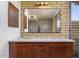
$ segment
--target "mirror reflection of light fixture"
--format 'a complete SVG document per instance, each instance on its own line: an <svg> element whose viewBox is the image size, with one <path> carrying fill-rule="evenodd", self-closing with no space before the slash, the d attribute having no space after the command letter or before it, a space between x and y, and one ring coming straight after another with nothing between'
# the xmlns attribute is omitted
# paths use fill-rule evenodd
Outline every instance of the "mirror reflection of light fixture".
<svg viewBox="0 0 79 59"><path fill-rule="evenodd" d="M36 15L29 15L28 18L30 21L37 21L38 20Z"/></svg>
<svg viewBox="0 0 79 59"><path fill-rule="evenodd" d="M39 6L47 6L48 4L48 2L37 2L36 5Z"/></svg>

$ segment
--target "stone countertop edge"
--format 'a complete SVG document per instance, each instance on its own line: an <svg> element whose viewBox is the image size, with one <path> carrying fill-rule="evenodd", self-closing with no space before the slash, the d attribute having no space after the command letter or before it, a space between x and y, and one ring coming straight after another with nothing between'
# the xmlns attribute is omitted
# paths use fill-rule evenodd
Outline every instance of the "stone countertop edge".
<svg viewBox="0 0 79 59"><path fill-rule="evenodd" d="M26 39L28 38L24 39L21 39L11 40L7 42L75 42L75 41L71 39L64 38L60 39L62 38L57 39L59 38L55 38L49 39L49 38L45 40L46 39L42 39L42 40L38 38Z"/></svg>

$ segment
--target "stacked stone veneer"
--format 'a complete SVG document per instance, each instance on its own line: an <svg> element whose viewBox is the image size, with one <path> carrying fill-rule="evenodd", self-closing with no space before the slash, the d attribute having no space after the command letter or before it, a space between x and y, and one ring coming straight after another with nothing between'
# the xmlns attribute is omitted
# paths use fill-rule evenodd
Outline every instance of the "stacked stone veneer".
<svg viewBox="0 0 79 59"><path fill-rule="evenodd" d="M72 39L79 39L79 21L72 21Z"/></svg>
<svg viewBox="0 0 79 59"><path fill-rule="evenodd" d="M76 44L75 42L75 49L77 52L78 54L79 52L79 21L72 21L72 30L71 34L73 34L71 36L74 41L75 39Z"/></svg>
<svg viewBox="0 0 79 59"><path fill-rule="evenodd" d="M67 1L52 1L48 2L48 6L44 7L46 8L59 9L60 9L60 19L61 25L60 23L61 30L60 28L60 33L25 33L23 28L24 28L23 24L25 24L23 22L24 18L23 20L24 15L23 17L24 13L23 14L24 10L23 12L24 8L38 8L40 7L36 6L37 1L21 1L21 36L22 38L31 37L47 37L60 38L68 38L69 36L69 2ZM41 2L40 0L39 2Z"/></svg>

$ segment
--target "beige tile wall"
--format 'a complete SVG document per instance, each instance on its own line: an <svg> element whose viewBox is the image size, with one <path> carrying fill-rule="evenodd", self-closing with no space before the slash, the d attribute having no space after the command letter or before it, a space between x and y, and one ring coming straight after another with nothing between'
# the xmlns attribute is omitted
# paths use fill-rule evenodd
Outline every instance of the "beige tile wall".
<svg viewBox="0 0 79 59"><path fill-rule="evenodd" d="M47 37L60 38L68 38L69 36L69 2L65 1L67 2L63 1L56 1L48 2L48 4L49 2L48 7L44 7L47 8L60 9L60 13L61 17L59 18L61 18L60 23L61 21L61 29L60 33L24 33L24 31L23 26L24 28L23 23L23 12L24 8L38 8L36 5L37 1L28 1L30 2L25 1L21 1L21 37L24 38L32 36L33 37Z"/></svg>
<svg viewBox="0 0 79 59"><path fill-rule="evenodd" d="M72 39L79 39L79 21L72 21Z"/></svg>
<svg viewBox="0 0 79 59"><path fill-rule="evenodd" d="M75 42L75 48L76 52L79 52L79 21L72 21L72 30L71 34L72 32L71 36L74 41L75 39L76 44Z"/></svg>

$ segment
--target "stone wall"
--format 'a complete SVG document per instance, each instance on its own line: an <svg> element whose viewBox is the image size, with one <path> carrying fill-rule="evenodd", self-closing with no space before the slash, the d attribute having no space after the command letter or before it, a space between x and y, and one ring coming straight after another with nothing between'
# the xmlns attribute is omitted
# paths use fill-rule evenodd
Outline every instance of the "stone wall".
<svg viewBox="0 0 79 59"><path fill-rule="evenodd" d="M74 41L75 39L76 44L75 42L75 49L78 53L79 51L79 21L72 21L72 33L71 31L72 35L71 36Z"/></svg>
<svg viewBox="0 0 79 59"><path fill-rule="evenodd" d="M79 21L72 21L72 39L79 39Z"/></svg>

